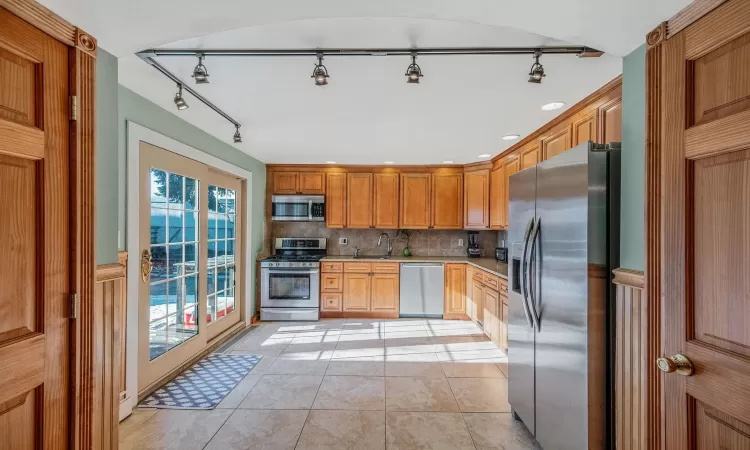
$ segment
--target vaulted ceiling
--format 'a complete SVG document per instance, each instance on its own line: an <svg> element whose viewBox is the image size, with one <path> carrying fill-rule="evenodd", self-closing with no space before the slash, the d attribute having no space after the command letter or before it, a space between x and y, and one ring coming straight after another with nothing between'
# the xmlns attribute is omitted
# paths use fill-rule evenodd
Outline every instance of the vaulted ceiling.
<svg viewBox="0 0 750 450"><path fill-rule="evenodd" d="M506 134L529 134L561 111L541 111L540 105L553 101L565 101L568 107L621 73L622 57L644 42L646 33L686 5L690 0L540 0L536 1L464 0L457 2L418 0L347 1L171 0L41 0L47 7L96 36L101 47L119 57L119 82L125 86L230 144L234 127L188 95L189 110L177 112L172 101L176 86L133 54L148 48L306 48L329 47L416 47L587 45L607 52L601 59L546 55L541 58L548 76L540 86L526 83L531 56L420 56L418 61L425 75L419 85L407 85L403 75L410 61L407 57L329 57L324 61L331 75L329 86L317 87L310 78L315 58L246 58L214 57L205 59L212 83L193 87L242 123L243 143L234 146L265 162L378 164L388 160L401 164L432 164L450 160L460 163L476 161L479 154L497 154L513 143L500 138ZM160 57L159 62L188 83L197 59L192 57Z"/></svg>

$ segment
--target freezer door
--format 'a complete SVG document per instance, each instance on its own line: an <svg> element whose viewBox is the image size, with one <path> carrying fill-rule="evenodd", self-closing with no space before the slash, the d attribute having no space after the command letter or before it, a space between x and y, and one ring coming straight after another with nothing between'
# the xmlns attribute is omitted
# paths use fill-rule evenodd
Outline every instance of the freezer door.
<svg viewBox="0 0 750 450"><path fill-rule="evenodd" d="M509 248L508 335L508 353L509 401L515 413L519 416L531 433L535 434L535 409L534 362L535 332L531 322L524 296L524 250L531 222L535 219L536 179L536 167L532 167L510 176L509 201L509 228L508 232Z"/></svg>
<svg viewBox="0 0 750 450"><path fill-rule="evenodd" d="M601 232L606 229L606 153L590 152L587 143L537 165L537 215L540 225L536 245L539 251L535 263L535 290L533 295L539 315L539 330L536 336L536 439L545 450L574 450L603 448L602 417L591 412L602 408L605 373L590 373L598 366L604 367L604 355L589 354L592 336L603 342L607 339L603 331L604 313L601 309L601 296L593 297L607 288L599 286L603 280L598 259L589 249L605 250ZM588 334L598 328L596 336Z"/></svg>

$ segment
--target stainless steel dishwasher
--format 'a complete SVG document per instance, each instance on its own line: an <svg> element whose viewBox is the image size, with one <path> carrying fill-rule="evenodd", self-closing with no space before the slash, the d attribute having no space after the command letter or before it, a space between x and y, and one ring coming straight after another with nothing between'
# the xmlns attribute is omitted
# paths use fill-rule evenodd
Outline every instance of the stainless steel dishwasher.
<svg viewBox="0 0 750 450"><path fill-rule="evenodd" d="M400 317L433 317L442 318L444 309L444 265L440 263L402 263L400 274Z"/></svg>

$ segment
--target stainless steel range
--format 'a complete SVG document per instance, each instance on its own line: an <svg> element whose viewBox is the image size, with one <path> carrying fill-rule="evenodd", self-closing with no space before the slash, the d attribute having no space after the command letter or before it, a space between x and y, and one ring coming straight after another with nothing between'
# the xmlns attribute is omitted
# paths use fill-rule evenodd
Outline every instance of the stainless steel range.
<svg viewBox="0 0 750 450"><path fill-rule="evenodd" d="M288 321L317 321L319 317L320 260L326 253L326 239L292 238L277 238L274 243L274 255L261 261L261 320Z"/></svg>

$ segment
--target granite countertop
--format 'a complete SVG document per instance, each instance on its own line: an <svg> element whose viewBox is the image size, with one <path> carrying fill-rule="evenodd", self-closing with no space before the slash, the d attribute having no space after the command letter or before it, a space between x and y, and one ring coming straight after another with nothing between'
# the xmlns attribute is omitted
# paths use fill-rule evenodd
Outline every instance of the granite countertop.
<svg viewBox="0 0 750 450"><path fill-rule="evenodd" d="M355 258L350 255L328 255L320 261L333 261L350 262L354 261L371 262L396 262L400 263L409 262L427 262L450 263L466 263L492 273L502 278L507 280L508 269L507 264L497 261L493 258L470 258L463 256L458 257L430 256L411 256L407 257L401 256L395 256L385 259L375 255L366 255Z"/></svg>

